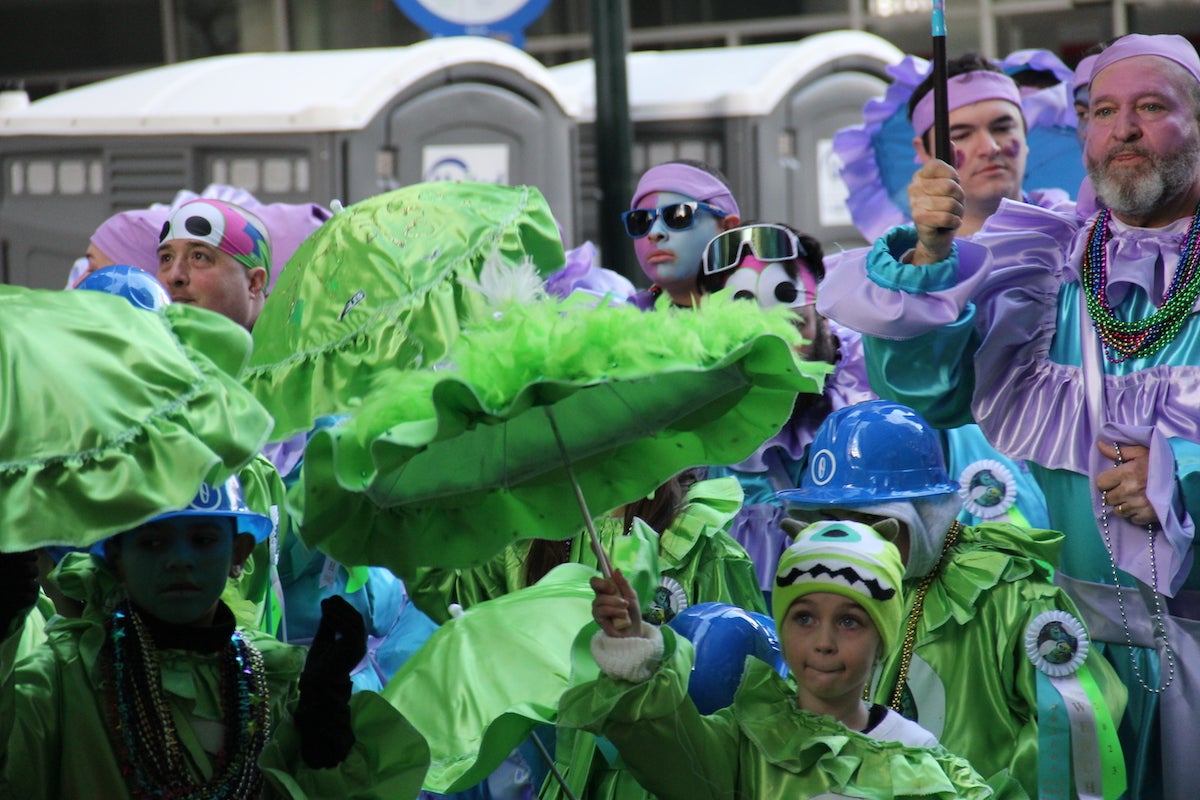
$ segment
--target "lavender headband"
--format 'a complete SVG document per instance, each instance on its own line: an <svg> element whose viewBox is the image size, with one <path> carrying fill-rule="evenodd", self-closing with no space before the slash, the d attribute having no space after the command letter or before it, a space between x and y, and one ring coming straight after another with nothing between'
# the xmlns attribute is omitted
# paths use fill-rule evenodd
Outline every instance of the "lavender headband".
<svg viewBox="0 0 1200 800"><path fill-rule="evenodd" d="M1120 38L1096 56L1091 73L1092 80L1105 68L1120 60L1138 56L1156 56L1170 60L1181 66L1190 73L1195 80L1200 84L1200 57L1191 43L1183 36L1172 34L1149 35L1139 34L1130 34Z"/></svg>
<svg viewBox="0 0 1200 800"><path fill-rule="evenodd" d="M1021 98L1019 90L1014 81L1005 74L983 70L977 70L956 75L948 80L948 110L953 111L964 106L987 100L1000 100L1012 103L1020 112L1021 106ZM914 109L911 120L914 131L918 136L922 136L933 126L934 92L930 91L923 96Z"/></svg>
<svg viewBox="0 0 1200 800"><path fill-rule="evenodd" d="M269 237L265 226L253 213L232 204L212 199L196 199L179 206L168 219L159 236L159 245L171 240L184 239L200 241L228 254L248 269L263 267L270 276L271 258Z"/></svg>
<svg viewBox="0 0 1200 800"><path fill-rule="evenodd" d="M704 170L684 164L668 163L653 167L646 171L639 181L630 204L630 209L635 209L644 197L654 192L670 192L686 195L699 201L709 203L731 215L741 215L738 206L729 188L722 182Z"/></svg>

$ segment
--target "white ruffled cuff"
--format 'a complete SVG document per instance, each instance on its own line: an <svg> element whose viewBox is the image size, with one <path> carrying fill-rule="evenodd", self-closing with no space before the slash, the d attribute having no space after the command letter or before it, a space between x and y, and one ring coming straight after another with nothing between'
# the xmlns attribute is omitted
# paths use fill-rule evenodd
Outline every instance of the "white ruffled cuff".
<svg viewBox="0 0 1200 800"><path fill-rule="evenodd" d="M654 674L662 660L664 645L662 636L657 626L649 624L643 624L648 633L647 638L637 637L610 637L601 630L596 633L591 640L590 647L593 656L603 672L612 677L636 683L646 682Z"/></svg>

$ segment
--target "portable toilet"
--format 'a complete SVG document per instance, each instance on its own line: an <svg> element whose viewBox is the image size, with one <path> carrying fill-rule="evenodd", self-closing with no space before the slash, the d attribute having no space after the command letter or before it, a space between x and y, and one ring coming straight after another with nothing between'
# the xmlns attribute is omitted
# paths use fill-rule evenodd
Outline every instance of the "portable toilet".
<svg viewBox="0 0 1200 800"><path fill-rule="evenodd" d="M729 180L745 220L784 221L820 239L827 248L838 245L855 246L864 243L844 205L847 194L832 152L832 136L841 128L861 122L863 106L869 99L883 96L889 81L885 68L900 61L904 53L877 35L858 31L837 31L813 35L792 43L630 53L627 58L629 109L633 132L632 164L637 178L647 167L678 158L700 159L721 169ZM580 144L582 238L598 240L597 197L594 66L590 59L549 68L554 78L581 97Z"/></svg>
<svg viewBox="0 0 1200 800"><path fill-rule="evenodd" d="M508 44L484 37L445 37L404 47L224 55L149 69L48 96L33 103L0 102L0 281L36 287L62 288L74 259L82 255L95 228L114 212L170 202L179 189L199 191L213 182L247 189L264 203L351 203L400 186L423 181L464 179L536 186L544 193L570 242L577 225L577 101L535 58Z"/></svg>

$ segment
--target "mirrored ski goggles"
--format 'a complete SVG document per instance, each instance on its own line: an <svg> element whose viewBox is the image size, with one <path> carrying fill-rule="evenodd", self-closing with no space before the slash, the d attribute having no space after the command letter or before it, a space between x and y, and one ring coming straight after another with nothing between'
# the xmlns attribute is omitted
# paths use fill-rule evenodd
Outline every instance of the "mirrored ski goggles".
<svg viewBox="0 0 1200 800"><path fill-rule="evenodd" d="M808 256L795 233L783 226L774 224L755 224L730 229L719 234L708 243L703 254L702 261L704 274L713 274L737 267L742 258L743 250L747 247L761 262L773 262L794 260Z"/></svg>
<svg viewBox="0 0 1200 800"><path fill-rule="evenodd" d="M727 216L727 212L715 206L700 201L690 201L667 205L654 209L635 209L622 213L622 219L627 235L633 238L642 238L649 233L656 219L661 216L666 226L672 230L682 231L692 228L695 223L697 211L706 211L719 219Z"/></svg>

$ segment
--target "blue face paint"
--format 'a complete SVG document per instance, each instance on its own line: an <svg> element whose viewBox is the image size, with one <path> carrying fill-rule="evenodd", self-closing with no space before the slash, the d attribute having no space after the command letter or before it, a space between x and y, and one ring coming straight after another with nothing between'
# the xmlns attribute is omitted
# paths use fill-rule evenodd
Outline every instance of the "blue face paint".
<svg viewBox="0 0 1200 800"><path fill-rule="evenodd" d="M698 293L696 282L705 246L720 230L721 221L715 216L702 210L697 212L694 225L686 230L673 230L667 226L661 215L655 220L647 236L634 240L635 253L646 276L670 294ZM676 203L694 201L694 197L672 192L647 194L638 204L637 208L652 209Z"/></svg>
<svg viewBox="0 0 1200 800"><path fill-rule="evenodd" d="M229 577L234 559L235 524L230 517L180 516L150 522L121 535L116 561L118 574L131 600L138 606L162 621L178 625L190 625L209 621Z"/></svg>

